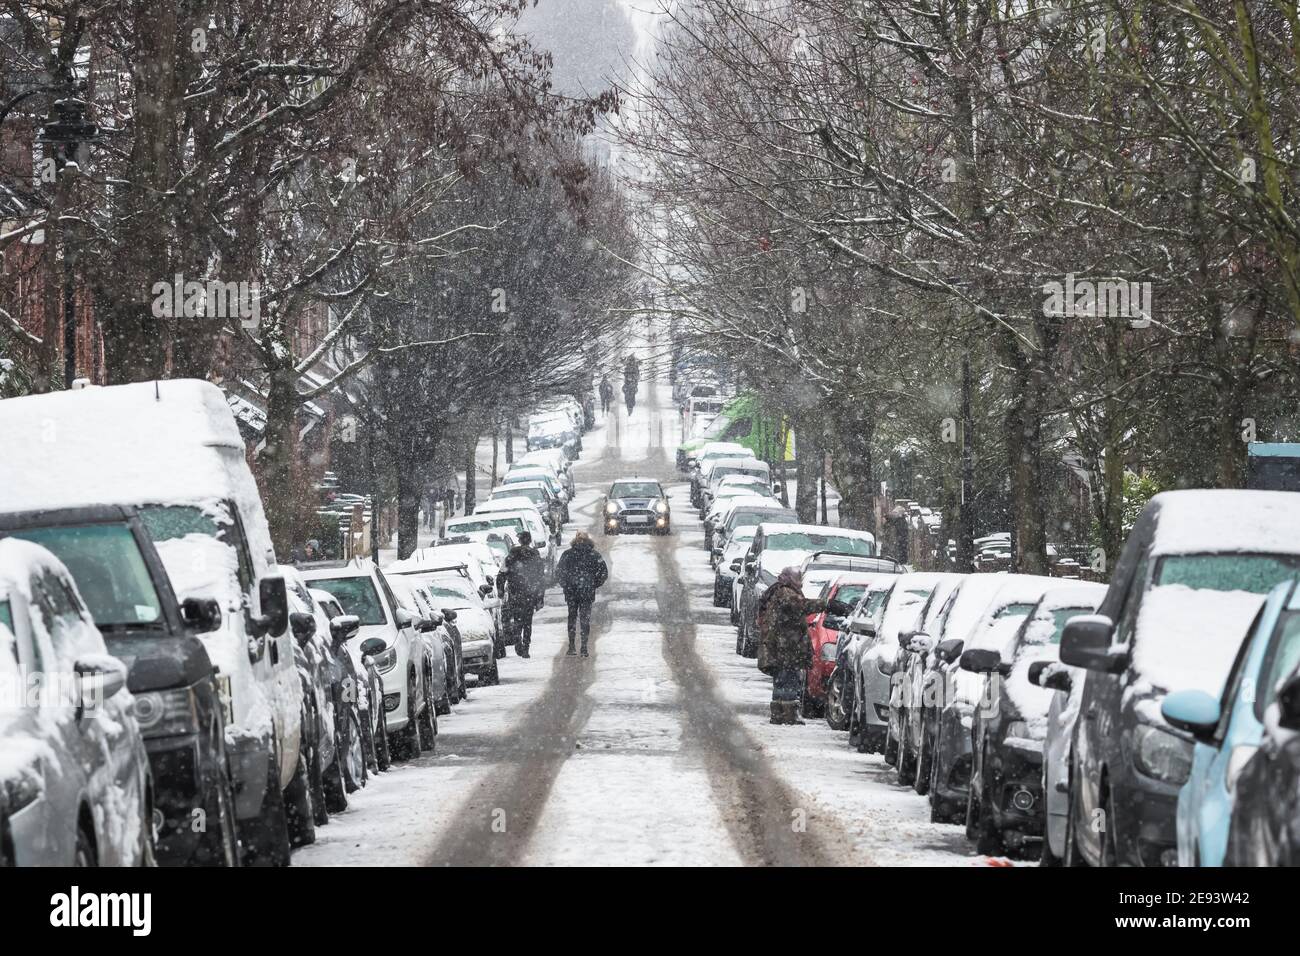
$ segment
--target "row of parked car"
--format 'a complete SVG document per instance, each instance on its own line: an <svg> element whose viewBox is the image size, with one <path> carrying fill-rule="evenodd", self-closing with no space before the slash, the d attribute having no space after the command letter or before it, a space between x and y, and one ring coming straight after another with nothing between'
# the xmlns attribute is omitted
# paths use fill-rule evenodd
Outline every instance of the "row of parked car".
<svg viewBox="0 0 1300 956"><path fill-rule="evenodd" d="M548 548L555 518L527 494L482 502L479 514L448 522L445 539L381 570L372 559L290 565L277 563L261 498L247 463L244 444L222 391L205 381L171 380L62 392L0 401L0 431L7 439L0 466L0 818L0 865L54 864L283 865L374 774L436 747L439 721L477 685L494 684L504 647L496 575L521 529ZM515 463L519 476L534 467L563 484L568 471L563 451L539 451Z"/></svg>
<svg viewBox="0 0 1300 956"><path fill-rule="evenodd" d="M794 515L763 494L727 499L703 518L715 574L714 604L730 607L740 654L755 654L757 602L783 568L801 567L806 595L834 599L853 608L846 617L822 612L808 618L814 656L805 687L804 713L820 715L860 753L880 753L901 782L929 800L932 821L961 823L981 853L1037 855L1044 865L1286 865L1300 859L1300 496L1264 491L1177 491L1153 497L1132 529L1108 585L1013 573L919 573L876 556L873 536L844 529L796 525ZM693 485L706 483L707 462L694 466Z"/></svg>

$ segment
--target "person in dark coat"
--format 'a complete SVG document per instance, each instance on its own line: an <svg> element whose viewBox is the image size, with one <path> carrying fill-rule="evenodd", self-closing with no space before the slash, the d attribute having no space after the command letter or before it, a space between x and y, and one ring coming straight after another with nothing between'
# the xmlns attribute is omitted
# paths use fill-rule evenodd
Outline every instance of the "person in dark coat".
<svg viewBox="0 0 1300 956"><path fill-rule="evenodd" d="M599 387L599 392L602 405L602 413L608 413L609 409L614 397L614 388L607 375L603 375L601 379Z"/></svg>
<svg viewBox="0 0 1300 956"><path fill-rule="evenodd" d="M603 558L596 550L592 539L584 532L576 532L569 549L561 556L556 568L556 579L562 587L568 609L568 655L574 655L577 631L581 629L581 656L588 656L591 610L597 591L608 579L608 568Z"/></svg>
<svg viewBox="0 0 1300 956"><path fill-rule="evenodd" d="M503 612L507 629L514 636L517 655L526 658L530 656L533 615L545 588L545 564L538 550L532 544L531 533L521 530L517 543L508 553L504 567L497 580L498 593L505 601Z"/></svg>
<svg viewBox="0 0 1300 956"><path fill-rule="evenodd" d="M808 598L803 593L801 571L792 567L782 571L761 598L758 610L758 619L764 671L774 677L770 721L777 724L802 724L801 707L807 669L811 666L813 650L808 631L808 616L828 609L843 616L852 610L845 602Z"/></svg>

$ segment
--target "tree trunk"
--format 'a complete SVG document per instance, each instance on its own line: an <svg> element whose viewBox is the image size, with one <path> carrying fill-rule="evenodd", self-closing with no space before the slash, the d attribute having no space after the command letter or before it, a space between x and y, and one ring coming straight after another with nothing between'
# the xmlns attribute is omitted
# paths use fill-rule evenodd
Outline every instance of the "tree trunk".
<svg viewBox="0 0 1300 956"><path fill-rule="evenodd" d="M796 463L796 494L795 509L802 523L817 523L817 481L819 473L819 461L822 457L820 444L813 429L801 425L797 433L799 437L799 448Z"/></svg>
<svg viewBox="0 0 1300 956"><path fill-rule="evenodd" d="M1016 570L1022 573L1043 574L1047 573L1045 514L1042 497L1041 420L1043 377L1041 363L1020 353L1014 367L1010 407L1006 419L1006 452L1011 485L1012 525L1012 544Z"/></svg>
<svg viewBox="0 0 1300 956"><path fill-rule="evenodd" d="M846 419L838 423L837 451L832 460L833 476L840 494L839 525L848 528L877 532L871 444L875 423L873 419Z"/></svg>
<svg viewBox="0 0 1300 956"><path fill-rule="evenodd" d="M472 514L476 505L476 458L477 435L473 435L467 440L464 462L465 472L464 515Z"/></svg>
<svg viewBox="0 0 1300 956"><path fill-rule="evenodd" d="M259 469L261 473L264 504L274 547L279 555L289 555L295 541L294 482L293 466L296 443L296 413L298 406L296 391L296 376L292 367L271 369L269 377L264 437L265 445L259 457Z"/></svg>
<svg viewBox="0 0 1300 956"><path fill-rule="evenodd" d="M505 458L507 466L513 464L514 460L513 437L513 431L514 417L513 413L507 413L505 420L505 433L504 437L505 447Z"/></svg>
<svg viewBox="0 0 1300 956"><path fill-rule="evenodd" d="M972 397L973 381L969 354L965 354L962 360L960 445L958 478L952 505L945 509L945 527L948 523L950 514L954 516L952 533L955 543L955 572L970 573L974 570L973 540L976 526L976 504L974 498L974 420L972 410Z"/></svg>
<svg viewBox="0 0 1300 956"><path fill-rule="evenodd" d="M397 553L398 559L405 559L415 551L418 545L419 521L419 512L422 494L422 484L414 456L399 456L395 466L397 491L397 530L398 536Z"/></svg>

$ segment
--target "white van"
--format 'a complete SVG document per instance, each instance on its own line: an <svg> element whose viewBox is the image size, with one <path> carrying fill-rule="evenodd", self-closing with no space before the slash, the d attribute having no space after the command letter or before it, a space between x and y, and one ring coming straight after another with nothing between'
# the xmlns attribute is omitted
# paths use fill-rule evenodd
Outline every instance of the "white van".
<svg viewBox="0 0 1300 956"><path fill-rule="evenodd" d="M308 842L315 836L307 769L300 755L302 699L289 629L285 581L279 573L260 496L245 457L245 447L223 393L213 384L195 380L167 380L51 393L0 401L0 435L5 436L5 454L0 457L0 487L8 510L54 509L103 504L135 506L156 546L178 598L215 598L221 613L221 626L199 635L215 668L225 714L225 738L235 796L240 845L245 862L287 864L290 845Z"/></svg>

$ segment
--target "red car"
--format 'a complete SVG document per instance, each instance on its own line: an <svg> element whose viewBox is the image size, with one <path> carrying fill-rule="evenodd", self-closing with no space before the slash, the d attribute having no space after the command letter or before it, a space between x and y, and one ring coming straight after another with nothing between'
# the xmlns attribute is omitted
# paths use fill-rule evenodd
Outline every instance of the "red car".
<svg viewBox="0 0 1300 956"><path fill-rule="evenodd" d="M820 612L808 616L809 630L813 652L813 663L807 673L803 712L811 716L821 716L824 710L827 684L835 665L839 632L837 628L827 626L827 612ZM828 600L835 599L854 606L866 591L868 583L877 578L877 574L861 572L843 572L824 587L820 596ZM830 615L832 625L836 623L834 615Z"/></svg>

